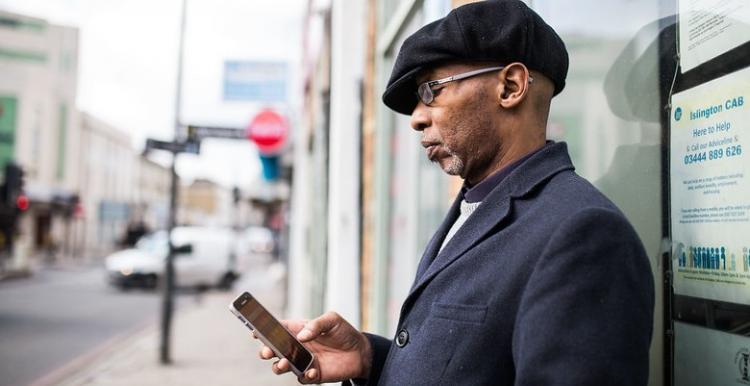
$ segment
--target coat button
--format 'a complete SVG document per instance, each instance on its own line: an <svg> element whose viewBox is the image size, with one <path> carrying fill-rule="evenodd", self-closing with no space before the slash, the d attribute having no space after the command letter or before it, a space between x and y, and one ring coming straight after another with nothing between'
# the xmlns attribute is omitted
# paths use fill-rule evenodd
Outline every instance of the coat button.
<svg viewBox="0 0 750 386"><path fill-rule="evenodd" d="M398 333L396 339L396 343L399 348L404 347L407 343L409 339L409 335L407 330L403 329L401 329Z"/></svg>

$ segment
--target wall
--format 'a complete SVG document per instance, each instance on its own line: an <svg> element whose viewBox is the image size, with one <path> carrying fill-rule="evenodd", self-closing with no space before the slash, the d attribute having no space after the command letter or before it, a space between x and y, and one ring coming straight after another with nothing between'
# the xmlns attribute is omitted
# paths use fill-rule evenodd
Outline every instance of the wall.
<svg viewBox="0 0 750 386"><path fill-rule="evenodd" d="M85 215L85 257L98 259L115 250L125 234L126 227L134 214L138 184L138 156L132 147L129 135L91 115L82 113L82 127L81 146L86 149L82 162L81 199Z"/></svg>
<svg viewBox="0 0 750 386"><path fill-rule="evenodd" d="M66 215L52 210L51 204L56 197L69 197L75 194L79 181L78 165L80 152L78 145L79 131L79 117L75 108L77 88L78 31L74 28L52 25L43 20L0 11L0 71L3 75L0 79L0 91L3 113L14 111L13 129L2 138L4 143L0 152L0 164L13 159L22 166L26 173L25 191L31 201L30 209L20 218L19 234L15 247L15 255L12 269L27 270L32 255L43 252L53 257L60 249L67 250L72 246L66 244L75 228L75 221Z"/></svg>

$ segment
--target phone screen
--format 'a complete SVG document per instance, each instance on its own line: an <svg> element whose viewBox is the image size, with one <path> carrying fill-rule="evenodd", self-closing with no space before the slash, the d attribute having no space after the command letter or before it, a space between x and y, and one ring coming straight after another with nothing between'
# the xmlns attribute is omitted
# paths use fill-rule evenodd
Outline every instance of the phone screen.
<svg viewBox="0 0 750 386"><path fill-rule="evenodd" d="M311 355L306 348L283 327L253 296L248 293L243 293L234 303L234 307L247 319L257 332L267 339L276 349L300 371L304 371L308 366L312 359Z"/></svg>

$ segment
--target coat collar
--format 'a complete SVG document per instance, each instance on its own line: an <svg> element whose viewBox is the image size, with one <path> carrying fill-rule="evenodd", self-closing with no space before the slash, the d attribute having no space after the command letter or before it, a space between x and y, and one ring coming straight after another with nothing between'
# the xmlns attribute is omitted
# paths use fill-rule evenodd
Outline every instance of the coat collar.
<svg viewBox="0 0 750 386"><path fill-rule="evenodd" d="M402 308L402 316L423 288L441 271L447 267L477 243L498 224L502 222L509 214L512 199L524 196L559 172L574 169L564 142L549 144L527 159L508 175L505 180L494 188L443 249L441 252L440 247L446 235L459 214L460 203L463 199L463 192L458 195L441 225L426 248L419 265L415 282Z"/></svg>
<svg viewBox="0 0 750 386"><path fill-rule="evenodd" d="M533 151L504 167L500 170L492 174L474 186L470 186L467 180L465 181L462 190L464 201L471 203L475 203L483 201L495 187L503 182L507 176L511 174L518 166L522 164L528 159L538 152L543 150L545 147L552 146L552 142L548 142L547 144Z"/></svg>

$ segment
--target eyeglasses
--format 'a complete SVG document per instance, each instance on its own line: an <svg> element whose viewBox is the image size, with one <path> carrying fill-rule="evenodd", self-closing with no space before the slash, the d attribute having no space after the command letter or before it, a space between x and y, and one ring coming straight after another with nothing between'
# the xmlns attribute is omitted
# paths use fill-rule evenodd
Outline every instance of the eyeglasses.
<svg viewBox="0 0 750 386"><path fill-rule="evenodd" d="M435 95L435 91L432 87L439 85L472 77L482 74L503 69L505 66L493 66L495 67L490 67L471 71L436 80L424 82L418 86L417 95L420 101L426 105L430 105L434 101ZM529 84L533 81L533 77L529 77Z"/></svg>

